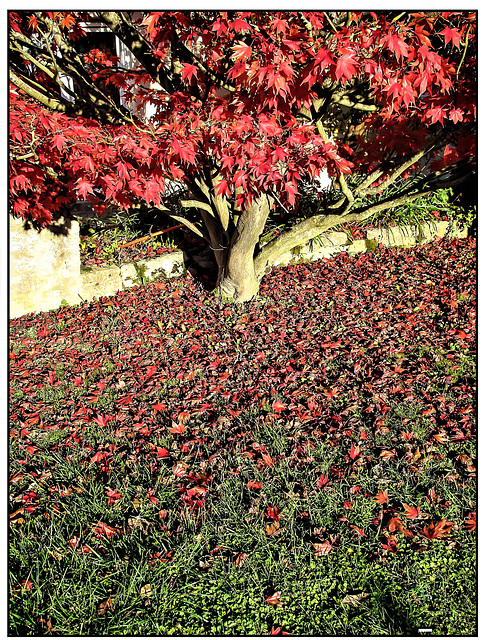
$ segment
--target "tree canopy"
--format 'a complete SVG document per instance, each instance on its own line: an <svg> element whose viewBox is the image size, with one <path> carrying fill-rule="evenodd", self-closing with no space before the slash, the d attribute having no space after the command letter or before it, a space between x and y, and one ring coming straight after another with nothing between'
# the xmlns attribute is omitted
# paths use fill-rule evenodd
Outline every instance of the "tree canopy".
<svg viewBox="0 0 484 640"><path fill-rule="evenodd" d="M476 114L476 12L315 12L281 11L48 12L9 12L10 84L10 188L12 213L45 224L79 198L89 200L97 212L112 204L127 208L138 202L164 210L210 242L219 266L219 281L225 293L242 301L256 294L259 281L277 255L343 221L362 220L381 210L390 209L443 186L459 184L475 170ZM273 207L295 211L305 181L314 181L324 170L333 181L323 211L300 222L261 248L258 241ZM200 225L172 210L166 199L168 180L181 181L189 191L181 206L199 212ZM108 43L114 34L126 55ZM104 35L94 39L94 27Z"/></svg>

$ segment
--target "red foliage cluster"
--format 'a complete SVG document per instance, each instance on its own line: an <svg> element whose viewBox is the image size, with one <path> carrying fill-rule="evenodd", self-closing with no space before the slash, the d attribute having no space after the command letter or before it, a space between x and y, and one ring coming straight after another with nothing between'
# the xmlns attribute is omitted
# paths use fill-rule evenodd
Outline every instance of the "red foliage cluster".
<svg viewBox="0 0 484 640"><path fill-rule="evenodd" d="M456 350L473 348L475 337L475 240L442 241L407 251L383 249L377 255L365 254L356 259L342 255L334 260L273 271L261 287L265 302L251 302L239 307L215 301L191 280L161 282L133 289L81 306L19 318L11 322L10 375L16 389L23 390L23 399L11 401L11 435L21 444L23 472L12 479L12 492L22 477L37 478L35 434L60 432L51 448L59 456L68 456L74 446L84 451L82 467L105 484L110 505L122 497L109 483L110 474L120 455L140 457L154 478L161 467L170 467L181 505L197 514L204 507L212 482L224 466L224 457L236 453L252 464L253 476L246 488L254 496L264 486L263 471L284 459L290 468L314 468L314 484L304 491L331 491L355 472L386 460L399 460L411 477L419 474L426 461L443 459L445 443L463 443L474 435L474 379L452 377L458 368ZM428 495L428 510L399 502L395 487L388 486L373 497L382 507L382 531L388 533L387 550L396 550L395 532L429 540L451 534L450 522L428 520L436 504L446 507L435 492ZM400 427L392 426L391 440L382 444L393 405L417 405L428 426L428 442L418 442L411 418L402 417ZM284 454L256 441L257 424L281 426L287 432ZM310 454L318 440L339 449L339 461L323 471ZM341 518L359 536L371 534L352 523L353 501L365 498L356 485L341 508ZM269 504L265 512L268 535L278 535L285 521L277 505ZM41 389L64 391L66 400L55 408L38 394ZM37 492L22 494L22 507L31 512L38 510ZM121 536L122 529L98 522L95 532ZM466 479L476 470L465 455L458 466ZM152 490L148 499L159 508L163 522L164 508ZM334 541L324 541L317 553L328 553ZM445 397L435 381L453 388ZM98 443L92 441L93 424L99 429ZM77 490L51 486L50 493ZM439 361L447 372L435 373ZM476 526L470 515L466 527ZM103 433L110 433L109 443L104 442Z"/></svg>
<svg viewBox="0 0 484 640"><path fill-rule="evenodd" d="M356 170L362 174L380 165L384 159L406 158L436 139L435 151L452 138L434 169L474 155L475 145L473 131L454 136L458 127L475 121L475 46L476 18L473 12L419 12L391 17L385 12L351 12L336 27L325 12L191 12L151 12L133 23L149 50L141 57L145 66L128 71L115 66L116 59L95 49L84 56L88 78L106 90L115 85L142 110L149 103L155 112L150 124L121 117L112 108L113 123L51 111L27 98L20 78L11 87L10 99L12 159L10 185L14 214L47 223L55 212L76 198L91 200L99 209L111 202L127 208L135 200L158 206L163 199L166 176L191 183L205 167L218 167L216 194L232 199L238 207L244 207L255 197L273 191L291 208L296 202L301 177L315 178L324 167L332 177ZM357 129L372 135L359 135L352 141L322 133L314 127L314 115L301 120L301 110L312 110L314 100L324 100L330 85L357 97L363 87L363 113L368 113ZM84 13L47 12L41 18L74 44L83 37ZM10 33L23 45L40 33L37 14L10 12ZM35 66L23 65L33 87L46 85L56 95L55 75ZM180 59L171 71L171 56L175 48ZM154 88L156 80L164 87Z"/></svg>

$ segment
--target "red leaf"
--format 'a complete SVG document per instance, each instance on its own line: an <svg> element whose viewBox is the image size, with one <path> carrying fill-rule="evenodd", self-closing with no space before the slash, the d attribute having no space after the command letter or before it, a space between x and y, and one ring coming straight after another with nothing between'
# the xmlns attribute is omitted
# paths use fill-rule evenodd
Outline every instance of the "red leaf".
<svg viewBox="0 0 484 640"><path fill-rule="evenodd" d="M379 490L379 491L376 497L375 496L375 501L382 505L386 503L388 503L388 492L386 489L385 491Z"/></svg>
<svg viewBox="0 0 484 640"><path fill-rule="evenodd" d="M109 504L113 504L118 499L122 498L122 494L119 493L115 490L108 490L107 489L106 494L109 499Z"/></svg>
<svg viewBox="0 0 484 640"><path fill-rule="evenodd" d="M60 21L60 25L62 28L69 29L75 24L76 24L76 18L71 14L69 13Z"/></svg>
<svg viewBox="0 0 484 640"><path fill-rule="evenodd" d="M405 516L409 519L413 519L420 518L424 517L424 513L423 515L419 507L415 507L404 504L403 504L405 511Z"/></svg>
<svg viewBox="0 0 484 640"><path fill-rule="evenodd" d="M279 401L275 401L273 404L273 410L276 412L281 412L285 410L287 406L287 405Z"/></svg>
<svg viewBox="0 0 484 640"><path fill-rule="evenodd" d="M197 78L198 69L195 65L189 64L184 64L182 70L182 77L184 81L190 83L192 79L193 78Z"/></svg>
<svg viewBox="0 0 484 640"><path fill-rule="evenodd" d="M389 33L385 38L388 48L395 53L397 60L403 57L407 57L409 49L407 45L403 39L399 37L398 33Z"/></svg>
<svg viewBox="0 0 484 640"><path fill-rule="evenodd" d="M321 488L329 482L329 478L323 473L317 481L317 485L320 489Z"/></svg>
<svg viewBox="0 0 484 640"><path fill-rule="evenodd" d="M114 416L108 415L103 416L98 414L97 416L93 418L93 421L97 423L99 426L104 427L112 420L114 419Z"/></svg>
<svg viewBox="0 0 484 640"><path fill-rule="evenodd" d="M147 32L150 40L153 40L157 32L156 25L160 16L159 12L153 12L142 21L142 25L145 25L147 28Z"/></svg>
<svg viewBox="0 0 484 640"><path fill-rule="evenodd" d="M266 466L272 466L275 464L274 461L268 454L262 453L262 459L264 462Z"/></svg>
<svg viewBox="0 0 484 640"><path fill-rule="evenodd" d="M180 424L175 425L175 426L168 428L168 431L173 434L180 434L184 433L187 427L185 426L187 425Z"/></svg>
<svg viewBox="0 0 484 640"><path fill-rule="evenodd" d="M106 457L106 453L102 451L98 451L91 459L91 463L95 463L100 461L104 459Z"/></svg>
<svg viewBox="0 0 484 640"><path fill-rule="evenodd" d="M144 379L145 382L151 378L157 370L157 367L153 365L152 366L148 366L147 369Z"/></svg>
<svg viewBox="0 0 484 640"><path fill-rule="evenodd" d="M475 531L476 529L476 513L475 511L471 513L470 513L467 518L465 522L465 528L470 531Z"/></svg>
<svg viewBox="0 0 484 640"><path fill-rule="evenodd" d="M250 56L252 52L252 50L250 46L242 42L231 47L234 52L231 57L234 60L240 61Z"/></svg>
<svg viewBox="0 0 484 640"><path fill-rule="evenodd" d="M93 185L92 183L87 181L81 178L77 181L76 186L78 193L85 201L88 193L93 193Z"/></svg>
<svg viewBox="0 0 484 640"><path fill-rule="evenodd" d="M400 520L397 515L397 517L392 517L388 524L388 529L391 533L396 531L401 532L403 531L403 526Z"/></svg>
<svg viewBox="0 0 484 640"><path fill-rule="evenodd" d="M61 133L57 134L54 134L52 140L54 146L60 151L62 150L62 149L65 145L67 141L67 138Z"/></svg>
<svg viewBox="0 0 484 640"><path fill-rule="evenodd" d="M444 36L446 46L450 41L456 47L460 50L461 38L458 29L447 26L441 31L437 33Z"/></svg>
<svg viewBox="0 0 484 640"><path fill-rule="evenodd" d="M235 31L240 32L247 32L251 30L251 28L249 24L244 20L241 18L239 18L234 21L230 23L230 28Z"/></svg>
<svg viewBox="0 0 484 640"><path fill-rule="evenodd" d="M350 456L352 460L353 460L359 456L360 454L360 450L359 446L354 447L354 444L352 443L351 449L349 453Z"/></svg>
<svg viewBox="0 0 484 640"><path fill-rule="evenodd" d="M131 176L130 175L129 170L131 167L127 164L121 161L119 162L118 162L116 166L119 176L124 179L129 180Z"/></svg>
<svg viewBox="0 0 484 640"><path fill-rule="evenodd" d="M279 591L270 596L266 597L265 601L266 600L267 604L274 606L282 606L282 603L280 602L281 592Z"/></svg>
<svg viewBox="0 0 484 640"><path fill-rule="evenodd" d="M336 76L337 80L343 79L344 82L351 79L357 72L357 62L354 58L352 53L348 53L338 58L336 65Z"/></svg>
<svg viewBox="0 0 484 640"><path fill-rule="evenodd" d="M325 541L321 543L313 543L313 546L318 557L329 554L333 548L332 544L328 541Z"/></svg>
<svg viewBox="0 0 484 640"><path fill-rule="evenodd" d="M269 517L273 519L274 520L279 521L282 517L280 512L277 506L273 507L268 506L266 511L267 517Z"/></svg>
<svg viewBox="0 0 484 640"><path fill-rule="evenodd" d="M179 461L172 470L173 474L177 477L185 477L187 474L187 466L185 462Z"/></svg>
<svg viewBox="0 0 484 640"><path fill-rule="evenodd" d="M454 527L453 523L447 521L444 517L443 520L436 525L432 522L429 526L425 525L422 534L425 537L429 539L440 539L446 537L450 534L451 529Z"/></svg>

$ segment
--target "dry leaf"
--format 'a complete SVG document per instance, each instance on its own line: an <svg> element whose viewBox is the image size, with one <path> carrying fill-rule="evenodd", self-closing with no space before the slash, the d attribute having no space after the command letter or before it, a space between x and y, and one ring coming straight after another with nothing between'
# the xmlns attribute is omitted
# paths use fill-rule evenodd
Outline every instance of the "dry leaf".
<svg viewBox="0 0 484 640"><path fill-rule="evenodd" d="M181 461L180 461L173 467L172 472L176 477L185 477L187 474L188 465L185 463Z"/></svg>
<svg viewBox="0 0 484 640"><path fill-rule="evenodd" d="M248 557L248 555L244 553L238 553L236 557L235 558L234 562L236 567L242 566L246 561Z"/></svg>
<svg viewBox="0 0 484 640"><path fill-rule="evenodd" d="M10 514L9 519L11 523L15 523L20 524L25 523L25 519L21 516L23 516L25 512L25 508L19 508L21 509L17 509L14 513Z"/></svg>
<svg viewBox="0 0 484 640"><path fill-rule="evenodd" d="M271 596L266 598L266 602L271 605L274 606L282 606L283 603L281 602L280 601L281 592L276 592Z"/></svg>
<svg viewBox="0 0 484 640"><path fill-rule="evenodd" d="M142 531L142 533L147 533L150 527L151 523L139 515L133 518L128 518L128 525L134 529L138 529Z"/></svg>
<svg viewBox="0 0 484 640"><path fill-rule="evenodd" d="M316 555L316 556L321 557L321 556L329 554L332 549L332 545L329 541L325 541L321 543L314 543L313 545L315 549Z"/></svg>
<svg viewBox="0 0 484 640"><path fill-rule="evenodd" d="M57 561L59 561L63 558L62 549L55 549L52 551L53 550L48 550L48 553L54 557Z"/></svg>
<svg viewBox="0 0 484 640"><path fill-rule="evenodd" d="M148 584L141 588L141 590L140 594L142 598L150 598L152 595L151 585L149 584Z"/></svg>
<svg viewBox="0 0 484 640"><path fill-rule="evenodd" d="M266 525L266 534L270 536L273 535L277 535L281 533L282 533L283 529L278 521L273 522L273 523Z"/></svg>
<svg viewBox="0 0 484 640"><path fill-rule="evenodd" d="M107 611L112 611L113 609L113 605L112 598L110 595L109 598L98 606L98 615L103 616L101 615L105 615Z"/></svg>
<svg viewBox="0 0 484 640"><path fill-rule="evenodd" d="M370 595L366 593L359 593L361 594L350 595L346 595L344 599L342 600L342 604L350 605L356 608L360 606L361 601Z"/></svg>
<svg viewBox="0 0 484 640"><path fill-rule="evenodd" d="M422 457L421 454L419 447L417 446L416 450L411 461L414 462L421 458Z"/></svg>
<svg viewBox="0 0 484 640"><path fill-rule="evenodd" d="M206 560L199 559L199 560L198 564L200 569L205 570L209 569L211 564L214 562L214 558L209 558Z"/></svg>

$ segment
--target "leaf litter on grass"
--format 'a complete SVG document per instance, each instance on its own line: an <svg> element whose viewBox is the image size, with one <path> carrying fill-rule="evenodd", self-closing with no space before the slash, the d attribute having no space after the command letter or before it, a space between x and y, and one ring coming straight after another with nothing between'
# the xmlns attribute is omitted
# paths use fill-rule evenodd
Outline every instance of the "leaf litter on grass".
<svg viewBox="0 0 484 640"><path fill-rule="evenodd" d="M458 546L473 530L475 466L475 240L445 241L406 251L389 250L274 270L262 282L259 300L234 307L206 293L190 278L134 288L95 302L11 320L10 350L11 524L19 534L27 520L40 524L43 514L66 518L81 505L90 521L78 533L66 531L65 544L75 533L85 557L103 558L110 548L162 544L150 551L154 564L168 566L176 557L177 542L200 531L211 531L195 562L209 572L226 556L238 571L246 570L259 545L301 547L319 562L360 547L375 562L388 562L409 548L421 552L441 540ZM245 534L250 545L241 548L236 541ZM16 564L20 583L27 565ZM231 553L217 551L229 543Z"/></svg>

